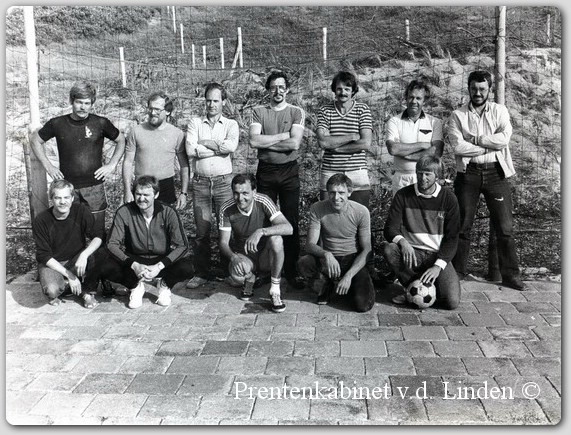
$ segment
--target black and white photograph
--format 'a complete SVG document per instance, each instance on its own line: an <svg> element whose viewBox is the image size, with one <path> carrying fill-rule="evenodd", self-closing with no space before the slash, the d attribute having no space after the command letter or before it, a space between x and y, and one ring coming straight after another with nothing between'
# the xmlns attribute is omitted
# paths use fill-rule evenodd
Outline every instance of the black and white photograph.
<svg viewBox="0 0 571 435"><path fill-rule="evenodd" d="M45 426L559 426L562 419L562 63L563 12L557 5L391 5L234 3L216 5L111 3L5 6L5 343L5 426L12 430Z"/></svg>

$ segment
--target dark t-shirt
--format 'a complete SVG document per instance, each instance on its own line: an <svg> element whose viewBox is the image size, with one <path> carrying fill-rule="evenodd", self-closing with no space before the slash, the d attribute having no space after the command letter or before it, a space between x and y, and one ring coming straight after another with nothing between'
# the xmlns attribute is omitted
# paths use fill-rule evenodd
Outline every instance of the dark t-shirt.
<svg viewBox="0 0 571 435"><path fill-rule="evenodd" d="M45 141L55 137L59 155L60 169L65 179L71 182L75 188L89 187L103 183L103 180L96 180L93 173L102 166L104 137L114 141L119 135L119 130L106 118L90 113L87 118L79 121L73 120L69 114L50 119L38 132L40 138Z"/></svg>

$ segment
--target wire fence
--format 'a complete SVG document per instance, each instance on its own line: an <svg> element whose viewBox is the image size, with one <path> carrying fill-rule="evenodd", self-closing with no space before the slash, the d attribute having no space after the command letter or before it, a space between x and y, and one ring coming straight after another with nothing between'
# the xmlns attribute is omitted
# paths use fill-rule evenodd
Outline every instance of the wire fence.
<svg viewBox="0 0 571 435"><path fill-rule="evenodd" d="M330 79L340 69L355 71L360 81L357 99L368 104L372 111L374 132L372 150L368 157L373 186L372 223L378 239L389 204L392 160L385 146L385 121L403 109L403 93L408 81L422 75L432 84L433 96L426 111L446 121L452 110L467 102L467 75L474 70L495 68L495 7L175 7L162 7L144 29L133 35L116 34L38 46L41 122L69 112L68 91L76 80L91 80L99 86L95 112L111 119L124 133L144 119L146 96L162 88L177 101L170 122L184 129L191 117L201 115L204 103L202 91L205 82L221 81L231 95L224 114L237 120L241 128L240 146L234 156L234 171L256 172L256 152L249 147L247 133L253 107L268 101L263 84L270 69L282 69L289 73L292 83L288 101L304 108L307 114L306 131L301 151L302 213L302 234L309 204L317 199L317 173L321 156L314 136L318 106L331 100ZM560 273L561 51L561 16L556 8L511 7L507 9L506 102L515 131L510 145L518 174L513 180L516 240L522 265L530 270L545 267L555 273ZM6 91L7 221L8 237L30 227L22 143L27 140L29 117L25 47L10 44L6 48ZM485 269L488 211L482 202L477 215L473 267ZM106 183L111 205L108 221L121 200L120 166ZM452 150L447 143L444 157L449 181L455 176ZM195 230L190 211L182 212L190 234ZM48 144L48 156L57 162L57 150L51 140ZM547 245L550 254L538 255L538 247ZM121 46L124 54L124 76L119 55ZM108 158L113 150L108 142L105 150ZM243 66L237 62L241 53Z"/></svg>

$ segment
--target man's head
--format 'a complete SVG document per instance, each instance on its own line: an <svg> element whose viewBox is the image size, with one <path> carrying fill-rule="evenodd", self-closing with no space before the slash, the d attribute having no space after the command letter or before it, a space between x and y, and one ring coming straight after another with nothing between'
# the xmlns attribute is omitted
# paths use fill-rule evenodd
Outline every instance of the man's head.
<svg viewBox="0 0 571 435"><path fill-rule="evenodd" d="M349 198L353 191L353 184L350 178L342 173L337 173L330 177L326 183L326 187L329 201L335 210L342 210L347 206Z"/></svg>
<svg viewBox="0 0 571 435"><path fill-rule="evenodd" d="M231 186L233 194L233 197L240 211L246 212L250 210L253 202L254 195L256 192L256 177L252 174L238 174L232 179Z"/></svg>
<svg viewBox="0 0 571 435"><path fill-rule="evenodd" d="M334 93L337 101L344 102L350 99L357 93L359 89L356 77L355 75L349 72L345 71L339 71L333 78L331 84L331 89Z"/></svg>
<svg viewBox="0 0 571 435"><path fill-rule="evenodd" d="M408 117L417 120L422 111L424 103L430 98L431 93L430 88L426 82L419 79L411 81L408 85L405 92L405 98L407 106L407 113Z"/></svg>
<svg viewBox="0 0 571 435"><path fill-rule="evenodd" d="M285 101L287 93L289 93L289 81L286 74L281 71L273 71L268 77L266 81L265 88L269 91L271 98L272 104L279 104Z"/></svg>
<svg viewBox="0 0 571 435"><path fill-rule="evenodd" d="M136 204L142 212L154 206L154 200L158 198L159 194L159 183L156 177L148 175L143 175L136 179L133 185L133 192Z"/></svg>
<svg viewBox="0 0 571 435"><path fill-rule="evenodd" d="M227 95L226 91L222 85L218 83L213 82L208 84L205 88L205 101L206 113L208 118L215 118L222 114L222 109L226 102Z"/></svg>
<svg viewBox="0 0 571 435"><path fill-rule="evenodd" d="M419 159L416 164L417 186L419 191L424 194L430 194L434 192L436 181L442 177L442 161L437 157L432 155L430 156L424 156Z"/></svg>
<svg viewBox="0 0 571 435"><path fill-rule="evenodd" d="M468 75L468 88L471 102L474 107L481 107L486 103L493 85L493 79L491 73L481 70L477 71L474 71Z"/></svg>
<svg viewBox="0 0 571 435"><path fill-rule="evenodd" d="M166 120L167 116L171 115L173 108L173 102L164 92L160 91L154 93L150 95L147 101L148 123L152 126L156 128L163 124Z"/></svg>
<svg viewBox="0 0 571 435"><path fill-rule="evenodd" d="M52 202L57 215L67 215L69 212L74 199L75 192L73 184L68 181L63 179L52 181L49 188L49 196Z"/></svg>
<svg viewBox="0 0 571 435"><path fill-rule="evenodd" d="M72 106L72 117L78 120L87 118L96 99L96 89L91 83L83 81L74 84L70 90L70 103Z"/></svg>

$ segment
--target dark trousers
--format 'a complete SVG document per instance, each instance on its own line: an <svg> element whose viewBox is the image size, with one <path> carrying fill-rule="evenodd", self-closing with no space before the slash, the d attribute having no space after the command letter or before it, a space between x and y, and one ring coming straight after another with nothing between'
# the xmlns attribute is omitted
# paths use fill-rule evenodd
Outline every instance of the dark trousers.
<svg viewBox="0 0 571 435"><path fill-rule="evenodd" d="M513 233L513 209L510 183L504 176L503 171L498 163L481 165L469 163L465 173L458 173L454 185L455 193L458 199L461 219L461 227L457 252L453 262L455 269L462 274L467 274L467 264L470 252L471 231L479 200L480 193L483 193L497 237L498 260L501 274L503 279L509 279L519 277L518 261Z"/></svg>
<svg viewBox="0 0 571 435"><path fill-rule="evenodd" d="M353 307L357 312L364 312L368 311L373 307L375 300L375 290L373 284L369 275L367 267L363 267L352 279L350 288L347 296L351 299ZM330 278L327 272L324 268L320 258L310 255L305 255L298 260L298 268L301 275L308 280L310 284L319 293L326 291L333 291L336 284L334 280ZM358 254L350 254L350 255L335 257L339 264L341 269L341 277L349 270Z"/></svg>
<svg viewBox="0 0 571 435"><path fill-rule="evenodd" d="M258 192L268 195L275 203L279 203L280 210L293 228L293 234L290 236L283 236L285 258L284 263L284 276L289 279L296 276L296 264L300 251L299 232L298 228L299 224L299 208L300 192L299 169L297 161L281 164L273 164L259 161L256 175L257 187Z"/></svg>
<svg viewBox="0 0 571 435"><path fill-rule="evenodd" d="M170 205L174 204L177 200L175 188L174 177L170 177L159 181L159 195L158 200Z"/></svg>

